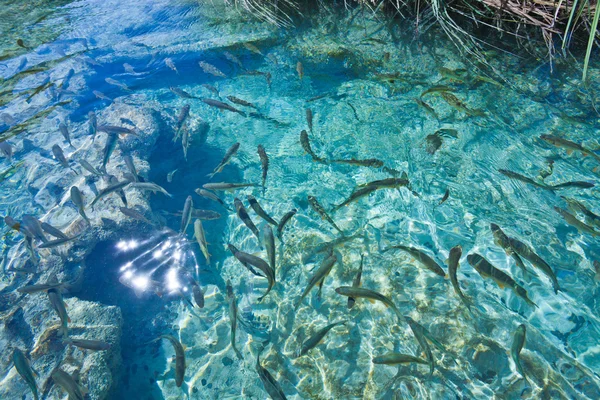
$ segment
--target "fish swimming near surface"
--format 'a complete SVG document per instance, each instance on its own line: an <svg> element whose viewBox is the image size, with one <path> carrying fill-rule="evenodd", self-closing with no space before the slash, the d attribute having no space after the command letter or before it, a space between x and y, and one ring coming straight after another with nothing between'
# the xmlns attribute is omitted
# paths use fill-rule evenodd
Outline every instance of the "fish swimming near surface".
<svg viewBox="0 0 600 400"><path fill-rule="evenodd" d="M260 235L258 229L249 216L244 206L239 198L234 198L234 206L239 217L242 221L254 234L257 238L260 244Z"/></svg>
<svg viewBox="0 0 600 400"><path fill-rule="evenodd" d="M218 108L224 110L237 113L243 116L246 116L246 113L220 101L208 98L201 98L201 101L210 106Z"/></svg>
<svg viewBox="0 0 600 400"><path fill-rule="evenodd" d="M193 99L199 99L201 98L192 95L183 90L176 87L171 86L170 88L169 86L169 90L176 95L182 98Z"/></svg>
<svg viewBox="0 0 600 400"><path fill-rule="evenodd" d="M200 61L199 64L200 67L205 73L210 74L216 77L226 78L227 76L221 71L216 67L213 65L203 61Z"/></svg>
<svg viewBox="0 0 600 400"><path fill-rule="evenodd" d="M68 239L68 236L63 233L63 232L49 224L45 222L41 222L41 229L42 227L43 231L59 239Z"/></svg>
<svg viewBox="0 0 600 400"><path fill-rule="evenodd" d="M23 215L21 222L21 229L25 229L28 232L33 235L33 238L42 242L48 242L48 241L41 226L41 221L33 216L31 215Z"/></svg>
<svg viewBox="0 0 600 400"><path fill-rule="evenodd" d="M506 254L514 259L517 266L524 272L528 272L523 262L518 254L512 247L510 241L508 237L497 224L491 223L490 226L494 238L494 242L504 250Z"/></svg>
<svg viewBox="0 0 600 400"><path fill-rule="evenodd" d="M274 271L276 270L276 252L275 241L272 229L269 224L264 224L262 228L263 240L267 253L271 269Z"/></svg>
<svg viewBox="0 0 600 400"><path fill-rule="evenodd" d="M595 186L594 184L589 182L581 181L566 182L554 185L549 185L542 182L538 182L530 178L510 170L502 169L498 169L498 172L510 178L541 188L546 190L553 191L560 189L572 187L585 188L591 188Z"/></svg>
<svg viewBox="0 0 600 400"><path fill-rule="evenodd" d="M231 211L231 208L219 197L215 194L207 190L203 189L197 189L196 188L195 193L202 197L212 200L218 203L226 209L230 211Z"/></svg>
<svg viewBox="0 0 600 400"><path fill-rule="evenodd" d="M524 288L516 283L512 278L502 271L496 268L483 257L475 252L467 256L468 263L484 278L492 278L500 288L509 287L516 295L520 297L528 304L538 308L538 307L533 301L529 299L527 292Z"/></svg>
<svg viewBox="0 0 600 400"><path fill-rule="evenodd" d="M258 110L258 108L252 103L236 97L229 95L231 96L227 96L227 99L233 103L247 107L250 107Z"/></svg>
<svg viewBox="0 0 600 400"><path fill-rule="evenodd" d="M128 203L126 195L123 189L121 188L122 189L117 189L116 192L118 194L122 201L124 206L127 207ZM108 178L109 178L108 183L111 185L116 185L120 183L118 179L113 175L109 175ZM130 179L125 179L128 180Z"/></svg>
<svg viewBox="0 0 600 400"><path fill-rule="evenodd" d="M296 209L292 209L292 210L285 214L281 219L277 227L277 236L281 241L282 239L283 229L284 229L286 225L297 212L297 210Z"/></svg>
<svg viewBox="0 0 600 400"><path fill-rule="evenodd" d="M436 111L430 105L425 102L420 98L415 98L413 99L418 106L422 108L435 119L438 121L439 117Z"/></svg>
<svg viewBox="0 0 600 400"><path fill-rule="evenodd" d="M216 174L221 172L226 165L230 162L232 158L237 152L240 146L240 142L237 142L232 145L227 151L225 155L222 160L213 171L213 172L207 175L211 180Z"/></svg>
<svg viewBox="0 0 600 400"><path fill-rule="evenodd" d="M361 253L361 258L359 268L355 277L352 284L352 287L356 288L360 287L361 280L363 268L363 265L364 257ZM347 305L348 309L350 309L354 306L356 298L355 300L353 297L348 297Z"/></svg>
<svg viewBox="0 0 600 400"><path fill-rule="evenodd" d="M385 296L373 290L365 288L360 287L348 286L342 286L335 289L336 293L344 296L351 297L355 299L364 298L381 302L385 305L393 310L400 322L401 321L405 321L405 317L401 313L392 300Z"/></svg>
<svg viewBox="0 0 600 400"><path fill-rule="evenodd" d="M242 69L244 69L244 67L241 61L238 57L231 53L227 51L224 51L223 54L225 58L238 66Z"/></svg>
<svg viewBox="0 0 600 400"><path fill-rule="evenodd" d="M442 198L438 204L438 206L444 203L449 197L450 193L449 189L446 189L446 190Z"/></svg>
<svg viewBox="0 0 600 400"><path fill-rule="evenodd" d="M255 275L266 278L268 281L268 289L262 296L258 298L259 303L267 296L274 286L276 282L274 269L265 261L261 258L238 250L233 245L229 244L228 246L233 255L237 259ZM252 266L263 272L261 276Z"/></svg>
<svg viewBox="0 0 600 400"><path fill-rule="evenodd" d="M298 358L308 353L312 349L318 345L324 338L330 330L339 325L348 323L346 321L340 321L329 324L316 332L302 343L302 345L298 354Z"/></svg>
<svg viewBox="0 0 600 400"><path fill-rule="evenodd" d="M344 235L343 231L337 226L333 220L327 213L323 207L314 196L308 196L308 200L309 204L314 211L318 214L319 214L321 218L329 222L340 234Z"/></svg>
<svg viewBox="0 0 600 400"><path fill-rule="evenodd" d="M12 161L13 151L12 147L8 142L4 141L0 143L0 154L1 154L8 159L9 163L13 162Z"/></svg>
<svg viewBox="0 0 600 400"><path fill-rule="evenodd" d="M175 64L171 58L166 58L164 61L166 66L178 74L180 74L179 73L175 65Z"/></svg>
<svg viewBox="0 0 600 400"><path fill-rule="evenodd" d="M551 280L555 293L561 290L556 275L553 270L548 263L547 263L528 246L524 243L516 239L508 237L511 248L522 257L531 263L535 267L540 270Z"/></svg>
<svg viewBox="0 0 600 400"><path fill-rule="evenodd" d="M432 375L435 367L435 361L429 345L427 341L426 335L422 326L409 317L406 317L406 320L409 325L419 344L421 348L425 353L430 366L430 376Z"/></svg>
<svg viewBox="0 0 600 400"><path fill-rule="evenodd" d="M92 92L95 96L95 97L99 99L104 100L112 101L112 99L107 96L103 93L99 91L95 90L92 91Z"/></svg>
<svg viewBox="0 0 600 400"><path fill-rule="evenodd" d="M92 174L96 176L103 176L103 173L101 172L90 164L89 162L84 159L80 159L82 160L79 160L80 165L86 170Z"/></svg>
<svg viewBox="0 0 600 400"><path fill-rule="evenodd" d="M208 245L206 239L205 232L202 223L200 219L196 219L194 222L194 235L204 256L206 260L207 264L210 264L210 254L208 250Z"/></svg>
<svg viewBox="0 0 600 400"><path fill-rule="evenodd" d="M450 250L447 262L448 264L448 272L450 280L455 292L466 307L470 310L471 304L470 300L464 295L462 291L458 282L457 273L458 269L460 266L459 262L462 255L462 248L459 244Z"/></svg>
<svg viewBox="0 0 600 400"><path fill-rule="evenodd" d="M522 377L527 381L527 377L523 370L521 363L520 356L521 351L524 346L526 338L526 326L523 324L521 324L514 333L512 346L511 347L511 356L516 366L517 370Z"/></svg>
<svg viewBox="0 0 600 400"><path fill-rule="evenodd" d="M81 348L89 350L98 351L102 351L109 350L112 346L108 343L103 341L97 340L83 339L71 338L63 339L63 343L75 346Z"/></svg>
<svg viewBox="0 0 600 400"><path fill-rule="evenodd" d="M376 168L380 168L384 166L384 164L381 160L375 159L366 159L362 160L351 158L353 159L342 159L332 160L329 162L334 163L338 163L359 166L363 166Z"/></svg>
<svg viewBox="0 0 600 400"><path fill-rule="evenodd" d="M239 359L243 359L241 352L237 348L235 344L236 331L237 327L237 315L238 311L236 298L230 281L228 280L226 284L226 290L229 307L229 314L231 326L231 345L234 351Z"/></svg>
<svg viewBox="0 0 600 400"><path fill-rule="evenodd" d="M55 283L49 283L35 284L22 287L17 289L17 292L25 294L33 294L41 292L46 292L51 289L60 289L64 287L64 283L53 282Z"/></svg>
<svg viewBox="0 0 600 400"><path fill-rule="evenodd" d="M137 172L133 158L130 154L127 154L123 155L123 160L124 160L128 170L134 178L135 181L137 182L141 180Z"/></svg>
<svg viewBox="0 0 600 400"><path fill-rule="evenodd" d="M176 142L179 138L181 135L181 130L189 116L190 110L190 106L189 104L185 104L182 108L178 116L176 123L175 135L173 141Z"/></svg>
<svg viewBox="0 0 600 400"><path fill-rule="evenodd" d="M88 224L89 225L91 225L91 223L85 212L85 207L84 200L83 196L78 187L74 186L70 188L70 196L71 200L75 205L77 207L78 211L81 216Z"/></svg>
<svg viewBox="0 0 600 400"><path fill-rule="evenodd" d="M247 198L249 203L251 207L255 212L258 215L262 218L267 222L275 226L279 225L278 224L274 219L269 216L266 212L260 205L255 197L251 195L247 195Z"/></svg>
<svg viewBox="0 0 600 400"><path fill-rule="evenodd" d="M64 371L60 369L55 369L51 374L52 380L66 392L67 392L69 400L84 400L88 390L82 386L77 383L73 377Z"/></svg>
<svg viewBox="0 0 600 400"><path fill-rule="evenodd" d="M88 131L90 136L92 136L92 143L94 143L96 137L98 124L97 126L97 119L96 114L92 111L91 110L88 114Z"/></svg>
<svg viewBox="0 0 600 400"><path fill-rule="evenodd" d="M576 218L576 216L572 214L565 210L555 206L554 209L557 213L561 215L565 221L570 225L574 227L581 233L588 234L595 237L600 235L600 232L597 231L592 227L588 225Z"/></svg>
<svg viewBox="0 0 600 400"><path fill-rule="evenodd" d="M250 51L259 55L264 56L264 55L257 46L249 42L242 43L242 45Z"/></svg>
<svg viewBox="0 0 600 400"><path fill-rule="evenodd" d="M130 182L130 187L145 191L150 191L155 193L159 192L167 196L168 197L173 197L173 196L160 186L152 182Z"/></svg>
<svg viewBox="0 0 600 400"><path fill-rule="evenodd" d="M429 362L421 358L410 355L392 352L372 358L372 362L375 364L393 365L414 363L419 364L423 364L427 365Z"/></svg>
<svg viewBox="0 0 600 400"><path fill-rule="evenodd" d="M126 127L111 125L98 125L97 128L98 131L107 133L108 134L128 135L139 136L137 132L134 130Z"/></svg>
<svg viewBox="0 0 600 400"><path fill-rule="evenodd" d="M166 339L173 345L175 352L175 382L177 387L181 387L183 383L186 368L185 353L183 345L174 336L168 335L161 335L160 337L154 340Z"/></svg>
<svg viewBox="0 0 600 400"><path fill-rule="evenodd" d="M299 60L296 65L296 70L298 74L299 79L302 80L304 76L304 70L303 65Z"/></svg>
<svg viewBox="0 0 600 400"><path fill-rule="evenodd" d="M313 161L317 162L326 163L325 159L318 157L313 151L311 147L307 131L302 129L300 137L300 142L305 152L310 155L313 160Z"/></svg>
<svg viewBox="0 0 600 400"><path fill-rule="evenodd" d="M260 354L257 354L256 368L260 379L264 386L265 390L273 400L286 400L286 397L282 389L279 384L270 373L270 372L263 367L262 366L259 358Z"/></svg>
<svg viewBox="0 0 600 400"><path fill-rule="evenodd" d="M201 86L203 87L220 98L220 94L218 89L214 86L209 84L202 84Z"/></svg>
<svg viewBox="0 0 600 400"><path fill-rule="evenodd" d="M311 109L307 107L306 112L306 119L309 130L312 134L313 130L313 114Z"/></svg>
<svg viewBox="0 0 600 400"><path fill-rule="evenodd" d="M70 318L68 317L64 301L61 293L58 288L52 288L47 291L47 293L51 306L55 310L61 321L61 331L63 337L68 337L68 323L71 322Z"/></svg>
<svg viewBox="0 0 600 400"><path fill-rule="evenodd" d="M71 169L74 173L78 175L78 173L72 168L67 160L61 147L57 144L54 144L52 148L52 152L54 156L64 168L66 168Z"/></svg>
<svg viewBox="0 0 600 400"><path fill-rule="evenodd" d="M233 183L222 182L218 183L208 183L201 186L205 189L210 190L222 190L224 191L244 188L257 186L257 184L251 183Z"/></svg>
<svg viewBox="0 0 600 400"><path fill-rule="evenodd" d="M65 139L71 147L75 147L72 144L69 131L67 126L64 122L60 122L58 127L61 133Z"/></svg>
<svg viewBox="0 0 600 400"><path fill-rule="evenodd" d="M129 217L136 220L146 223L150 225L153 225L151 221L147 219L144 215L137 211L133 209L125 207L119 207L120 212Z"/></svg>
<svg viewBox="0 0 600 400"><path fill-rule="evenodd" d="M257 151L260 159L262 170L262 192L264 196L267 177L267 175L269 167L269 159L265 149L262 145L258 144Z"/></svg>
<svg viewBox="0 0 600 400"><path fill-rule="evenodd" d="M101 169L106 174L106 167L109 161L111 156L115 149L118 141L118 135L115 133L110 133L107 137L106 143L103 152L103 159Z"/></svg>
<svg viewBox="0 0 600 400"><path fill-rule="evenodd" d="M180 229L180 233L185 235L188 226L191 221L192 217L193 201L191 194L186 199L183 210L182 215L182 217Z"/></svg>
<svg viewBox="0 0 600 400"><path fill-rule="evenodd" d="M35 400L39 400L38 394L38 390L33 371L31 367L30 362L23 352L19 348L14 348L12 355L12 360L16 369L19 374L28 385L32 392Z"/></svg>
<svg viewBox="0 0 600 400"><path fill-rule="evenodd" d="M90 205L93 209L96 203L110 194L120 191L133 182L127 180L123 180L125 181L111 183L105 188L100 191L96 196ZM72 194L73 197L73 191Z"/></svg>
<svg viewBox="0 0 600 400"><path fill-rule="evenodd" d="M548 134L543 134L539 138L555 146L560 147L566 149L568 153L572 151L578 151L585 155L590 156L596 160L596 161L600 162L600 155L596 154L591 150L586 148L579 144L557 136Z"/></svg>
<svg viewBox="0 0 600 400"><path fill-rule="evenodd" d="M295 307L296 311L300 306L303 300L306 296L317 284L321 284L331 271L333 267L338 261L336 254L333 254L324 259L320 266L317 270L309 280L307 286L303 292L300 298L297 302Z"/></svg>
<svg viewBox="0 0 600 400"><path fill-rule="evenodd" d="M592 224L599 228L600 228L600 216L589 210L585 205L578 201L574 199L565 198L561 196L561 198L567 202L569 209L575 213L579 212L583 214L587 222Z"/></svg>
<svg viewBox="0 0 600 400"><path fill-rule="evenodd" d="M106 79L105 77L105 82L111 85L113 85L118 87L124 90L129 91L131 90L127 85L112 78L108 77Z"/></svg>
<svg viewBox="0 0 600 400"><path fill-rule="evenodd" d="M364 187L360 187L355 189L345 201L334 207L334 212L340 209L361 198L365 197L379 189L375 186L366 186Z"/></svg>
<svg viewBox="0 0 600 400"><path fill-rule="evenodd" d="M431 271L444 278L447 277L442 267L432 258L421 250L418 249L411 246L398 245L394 245L383 250L383 253L393 249L399 249L408 253L416 260L422 265Z"/></svg>

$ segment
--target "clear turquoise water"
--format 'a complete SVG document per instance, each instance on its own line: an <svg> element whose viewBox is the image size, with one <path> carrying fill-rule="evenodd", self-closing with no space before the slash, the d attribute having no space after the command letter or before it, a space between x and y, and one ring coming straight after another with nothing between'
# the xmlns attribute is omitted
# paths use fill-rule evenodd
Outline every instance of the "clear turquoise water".
<svg viewBox="0 0 600 400"><path fill-rule="evenodd" d="M552 146L538 137L551 133L593 149L599 148L594 97L598 72L592 65L590 88L578 85L579 69L558 58L551 74L547 63L501 53L490 56L490 63L504 76L487 80L434 28L417 40L403 27L380 31L382 21L354 12L311 19L293 31L283 31L217 4L138 0L134 2L80 1L57 9L35 25L19 12L5 29L14 38L2 44L2 136L15 132L14 126L48 111L8 141L15 152L11 160L0 158L0 172L18 166L1 184L0 213L19 220L31 214L79 239L54 251L39 249L36 274L17 274L9 270L29 265L22 234L3 226L3 265L0 302L5 325L0 341L7 350L17 347L30 355L40 390L52 399L66 396L48 377L56 366L78 376L93 398L211 399L268 397L255 369L257 354L289 398L349 399L366 398L600 398L599 295L593 262L600 259L599 239L566 223L553 207L567 208L563 195L599 212L597 187L549 191L508 177L497 171L504 168L535 179L553 162L553 171L544 181L548 186L570 181L597 182L600 163L592 157ZM193 192L208 182L260 183L262 170L256 146L263 145L270 159L266 191L258 187L217 193L232 209L235 196L242 200L259 229L265 222L250 209L245 195L253 195L278 222L290 209L298 209L277 245L276 286L260 303L267 286L266 279L253 276L227 249L227 243L267 260L264 249L236 214ZM108 134L100 132L92 142L87 113L96 112L98 123L133 128L138 136L121 136L106 171L122 181L128 171L122 156L131 154L140 177L164 187L173 197L126 187L127 206L142 213L152 225L121 215L121 199L113 193L91 208L92 200L108 183L81 168L80 159L100 167ZM372 358L392 351L421 356L421 349L410 328L382 304L359 299L351 310L336 288L351 285L363 255L362 287L387 295L403 314L419 322L447 349L446 353L431 345L437 369L431 378L425 365L390 366L373 364ZM73 337L107 340L113 346L109 353L84 352L65 346L59 338L43 336L59 320L43 294L20 296L16 288L49 280L55 274L60 282L82 277L83 289L64 294ZM307 197L314 195L345 234L357 237L334 248L338 261L325 281L320 296L312 290L295 310L296 303L326 254L314 252L320 244L339 238L339 233L310 207ZM563 290L555 294L548 277L525 261L532 273L524 274L493 238L489 223L496 223L511 237L525 242L552 267ZM474 304L469 312L460 301L447 278L440 278L402 251L381 252L398 243L422 249L448 272L446 261L451 247L463 246L458 279L464 293ZM167 230L179 231L185 199L191 194L195 208L219 213L221 218L203 221L212 262L206 263L189 226L186 239ZM466 259L477 252L525 288L538 309L477 273ZM0 385L1 398L31 398L31 391L12 366L10 350L0 356L3 375ZM358 185L402 174L407 173L411 188L383 189L334 211ZM169 88L174 86L196 97L218 99L205 85L217 87L221 99L249 114L253 109L228 102L231 95L256 104L258 117L217 110L198 99L179 98ZM300 143L300 131L307 129L306 108L313 112L313 129L308 133L314 153L326 159L379 159L385 168L313 162ZM486 116L471 116L450 106L438 93L421 97L436 111L437 119L415 102L426 89L446 84L470 110L483 110ZM174 385L173 347L166 341L148 343L160 335L174 335L185 347L186 367L183 387ZM240 317L236 342L244 360L238 359L231 346L226 281L232 282ZM521 323L528 328L521 359L528 381L522 380L510 355L514 332ZM328 323L347 319L304 357L295 357L304 340ZM186 161L181 142L173 142L179 113L187 103L191 112L184 124L191 138ZM92 227L85 227L68 193L73 185L82 190ZM425 137L440 129L455 129L458 137L446 136L434 155ZM207 177L235 142L241 148L219 175ZM203 309L193 303L189 276L199 283L206 296ZM59 143L77 174L60 166L50 151ZM201 70L200 60L220 69L226 77L214 76ZM59 121L67 124L74 147L67 145L58 128ZM32 89L51 83L27 102ZM444 68L457 72L461 79L450 79ZM240 59L242 67L225 56L225 51ZM20 36L29 50L14 45ZM302 80L297 71L298 61L304 66ZM251 42L262 55L243 45ZM447 189L450 197L439 204Z"/></svg>

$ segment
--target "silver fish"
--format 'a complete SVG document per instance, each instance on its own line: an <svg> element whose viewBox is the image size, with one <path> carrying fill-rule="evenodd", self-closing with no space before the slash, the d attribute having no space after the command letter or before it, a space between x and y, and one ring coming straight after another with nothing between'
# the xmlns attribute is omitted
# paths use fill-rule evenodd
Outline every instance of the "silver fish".
<svg viewBox="0 0 600 400"><path fill-rule="evenodd" d="M257 354L256 369L266 391L273 400L286 400L286 397L278 382L274 378L269 371L264 368L260 363L259 354Z"/></svg>
<svg viewBox="0 0 600 400"><path fill-rule="evenodd" d="M411 246L395 245L383 250L383 252L393 249L399 249L404 251L408 253L417 260L420 264L424 266L431 271L444 278L446 275L442 267L432 258L421 250L418 249Z"/></svg>
<svg viewBox="0 0 600 400"><path fill-rule="evenodd" d="M448 263L448 271L451 282L454 290L461 300L470 311L471 302L465 297L461 290L457 277L457 271L460 265L459 263L462 253L462 248L459 244L451 249L449 255L447 263Z"/></svg>
<svg viewBox="0 0 600 400"><path fill-rule="evenodd" d="M229 148L222 160L213 171L213 172L207 175L211 180L216 174L221 172L226 165L230 162L232 158L237 152L240 146L240 145L239 141Z"/></svg>
<svg viewBox="0 0 600 400"><path fill-rule="evenodd" d="M103 174L94 167L87 161L84 159L80 159L82 160L79 160L80 165L86 170L92 174L98 176L102 176Z"/></svg>
<svg viewBox="0 0 600 400"><path fill-rule="evenodd" d="M131 155L129 154L125 154L127 155L123 155L123 158L127 167L129 171L135 179L136 183L140 180L135 166L134 161Z"/></svg>
<svg viewBox="0 0 600 400"><path fill-rule="evenodd" d="M150 182L132 182L130 187L140 189L138 190L143 190L155 192L160 192L169 197L173 197L172 195L168 193L165 189L158 185L154 183Z"/></svg>
<svg viewBox="0 0 600 400"><path fill-rule="evenodd" d="M94 340L71 338L63 339L63 343L68 344L85 349L89 350L100 351L108 350L112 347L109 343L102 341L98 340Z"/></svg>
<svg viewBox="0 0 600 400"><path fill-rule="evenodd" d="M348 286L339 287L335 290L338 294L356 299L361 298L366 298L370 300L375 300L381 302L392 309L400 321L405 321L405 317L401 313L392 301L392 300L385 296L375 291L368 289L360 287Z"/></svg>
<svg viewBox="0 0 600 400"><path fill-rule="evenodd" d="M116 86L124 90L129 91L130 91L130 88L125 84L109 77L107 77L106 79L105 77L105 82L112 85Z"/></svg>
<svg viewBox="0 0 600 400"><path fill-rule="evenodd" d="M68 322L71 322L70 318L68 317L63 298L61 293L57 288L52 288L47 291L48 297L52 307L58 315L61 321L61 329L63 337L68 337Z"/></svg>
<svg viewBox="0 0 600 400"><path fill-rule="evenodd" d="M34 238L45 243L49 240L46 238L41 225L41 221L34 217L30 215L24 215L21 222L21 228L24 228L33 235Z"/></svg>
<svg viewBox="0 0 600 400"><path fill-rule="evenodd" d="M101 92L96 90L93 90L93 93L98 99L111 101L113 100Z"/></svg>
<svg viewBox="0 0 600 400"><path fill-rule="evenodd" d="M38 249L43 249L52 248L60 246L77 239L78 237L77 235L76 237L66 238L61 238L49 241L46 242L37 246Z"/></svg>
<svg viewBox="0 0 600 400"><path fill-rule="evenodd" d="M106 167L112 154L116 147L118 140L118 135L115 133L111 133L109 134L108 134L106 143L104 148L103 155L102 170L105 174L106 172Z"/></svg>
<svg viewBox="0 0 600 400"><path fill-rule="evenodd" d="M188 226L191 221L192 216L193 202L192 196L188 196L186 199L183 210L181 223L180 228L180 233L185 234L186 231Z"/></svg>
<svg viewBox="0 0 600 400"><path fill-rule="evenodd" d="M199 61L199 65L204 72L212 75L218 77L226 78L227 77L224 73L214 66L213 65L203 61Z"/></svg>
<svg viewBox="0 0 600 400"><path fill-rule="evenodd" d="M38 390L33 371L31 367L30 362L25 355L20 349L14 348L12 355L12 360L18 373L29 386L33 394L35 400L39 400L38 394Z"/></svg>
<svg viewBox="0 0 600 400"><path fill-rule="evenodd" d="M247 115L242 111L235 108L227 104L220 101L208 98L201 98L202 101L206 104L210 106L218 108L224 110L237 113L243 116Z"/></svg>
<svg viewBox="0 0 600 400"><path fill-rule="evenodd" d="M181 110L178 116L176 124L176 130L175 134L174 139L173 141L177 141L181 135L181 130L183 127L186 121L189 116L190 109L190 105L189 104L185 104Z"/></svg>
<svg viewBox="0 0 600 400"><path fill-rule="evenodd" d="M237 65L242 69L244 69L243 65L240 60L239 58L227 51L226 50L223 54L227 60L228 60Z"/></svg>
<svg viewBox="0 0 600 400"><path fill-rule="evenodd" d="M233 289L229 280L228 280L226 284L226 289L227 297L229 305L229 314L231 325L231 345L238 358L243 359L242 355L235 345L235 339L237 324L237 314L238 310L237 307L237 303Z"/></svg>
<svg viewBox="0 0 600 400"><path fill-rule="evenodd" d="M55 144L52 148L52 152L54 156L64 168L68 168L72 170L73 170L74 173L78 175L78 173L73 169L72 168L67 160L61 147L57 144Z"/></svg>
<svg viewBox="0 0 600 400"><path fill-rule="evenodd" d="M125 215L129 217L148 224L152 226L152 222L145 217L144 215L137 211L133 209L124 207L119 207L119 210Z"/></svg>
<svg viewBox="0 0 600 400"><path fill-rule="evenodd" d="M264 195L267 176L269 165L269 159L265 149L262 145L258 145L257 150L261 162L262 172L262 189L263 195Z"/></svg>
<svg viewBox="0 0 600 400"><path fill-rule="evenodd" d="M421 358L410 355L398 353L388 353L383 355L374 357L371 361L375 364L395 365L411 363L424 364L429 364L429 362Z"/></svg>
<svg viewBox="0 0 600 400"><path fill-rule="evenodd" d="M0 153L6 157L10 163L12 162L12 158L13 152L12 146L7 142L6 141L2 141L1 143L0 141Z"/></svg>
<svg viewBox="0 0 600 400"><path fill-rule="evenodd" d="M361 258L359 268L356 275L354 280L353 281L352 287L356 288L361 286L360 285L362 275L363 267L364 256L361 253ZM348 309L351 309L354 305L356 300L352 297L348 297L347 305Z"/></svg>
<svg viewBox="0 0 600 400"><path fill-rule="evenodd" d="M93 209L95 205L98 201L112 193L120 191L126 187L126 186L131 184L132 182L128 180L127 180L120 182L116 182L111 184L99 192L97 196L94 199L91 204L91 206Z"/></svg>
<svg viewBox="0 0 600 400"><path fill-rule="evenodd" d="M276 270L276 250L274 237L273 232L271 228L267 223L262 228L263 240L267 253L271 269L274 271Z"/></svg>
<svg viewBox="0 0 600 400"><path fill-rule="evenodd" d="M179 74L177 69L172 59L170 58L166 58L164 61L168 68L169 68L178 74Z"/></svg>
<svg viewBox="0 0 600 400"><path fill-rule="evenodd" d="M126 208L128 205L127 199L124 191L122 188L115 191L118 194ZM120 184L119 180L113 175L109 175L109 181L108 181L111 186L114 185ZM127 182L130 179L126 179Z"/></svg>
<svg viewBox="0 0 600 400"><path fill-rule="evenodd" d="M218 183L208 183L201 186L205 189L212 190L230 190L249 187L253 187L257 186L256 184L252 183L231 183L222 182Z"/></svg>
<svg viewBox="0 0 600 400"><path fill-rule="evenodd" d="M73 377L61 369L56 369L51 373L52 380L66 392L67 392L69 396L69 400L85 400L85 394L88 392L87 389L77 383Z"/></svg>
<svg viewBox="0 0 600 400"><path fill-rule="evenodd" d="M279 225L278 224L275 220L268 215L260 205L254 196L250 195L246 195L249 203L251 207L255 212L258 215L262 218L267 222L275 226Z"/></svg>
<svg viewBox="0 0 600 400"><path fill-rule="evenodd" d="M522 377L527 381L527 377L523 370L520 359L520 353L525 343L526 337L526 326L522 323L516 330L513 338L513 342L511 348L511 355L516 366L517 370Z"/></svg>
<svg viewBox="0 0 600 400"><path fill-rule="evenodd" d="M231 212L231 208L227 206L227 204L220 198L215 194L211 192L204 189L196 189L195 192L196 193L200 196L214 201L218 203Z"/></svg>
<svg viewBox="0 0 600 400"><path fill-rule="evenodd" d="M242 221L254 234L257 238L260 244L260 235L258 229L253 222L249 216L247 212L240 199L236 198L234 200L234 205L237 213L239 217Z"/></svg>
<svg viewBox="0 0 600 400"><path fill-rule="evenodd" d="M97 119L96 114L92 111L91 110L88 114L89 126L89 133L92 137L92 143L94 142L96 137L97 131Z"/></svg>
<svg viewBox="0 0 600 400"><path fill-rule="evenodd" d="M202 223L200 219L196 219L194 223L194 235L206 260L207 264L210 264L210 254L208 250L206 238Z"/></svg>
<svg viewBox="0 0 600 400"><path fill-rule="evenodd" d="M284 229L286 225L297 212L297 210L296 209L292 209L292 210L285 214L281 219L277 227L277 236L281 241L282 239L283 229Z"/></svg>
<svg viewBox="0 0 600 400"><path fill-rule="evenodd" d="M41 228L47 233L57 238L62 239L66 239L69 237L63 233L63 232L49 224L44 222L41 223Z"/></svg>
<svg viewBox="0 0 600 400"><path fill-rule="evenodd" d="M298 357L302 356L308 353L311 349L315 347L320 343L330 330L339 325L348 323L346 321L339 321L330 324L319 330L314 334L310 337L304 341L299 352Z"/></svg>
<svg viewBox="0 0 600 400"><path fill-rule="evenodd" d="M75 204L77 208L79 213L85 221L89 224L91 224L91 223L87 216L85 212L85 208L83 196L78 187L74 186L73 186L70 191L70 195L71 201Z"/></svg>
<svg viewBox="0 0 600 400"><path fill-rule="evenodd" d="M312 289L315 285L320 284L322 285L322 281L327 277L335 264L338 260L336 255L332 254L323 261L318 269L309 280L307 286L296 304L295 309L297 310L306 296Z"/></svg>
<svg viewBox="0 0 600 400"><path fill-rule="evenodd" d="M69 144L71 147L75 147L72 144L70 137L70 134L67 126L64 122L60 122L59 127L59 129L61 133L65 139Z"/></svg>

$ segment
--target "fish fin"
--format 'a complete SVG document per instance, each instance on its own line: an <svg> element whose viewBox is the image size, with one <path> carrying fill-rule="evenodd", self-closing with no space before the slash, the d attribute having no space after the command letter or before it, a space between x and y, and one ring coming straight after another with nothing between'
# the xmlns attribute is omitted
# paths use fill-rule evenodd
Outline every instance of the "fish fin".
<svg viewBox="0 0 600 400"><path fill-rule="evenodd" d="M573 152L573 150L566 150L566 154L570 156Z"/></svg>
<svg viewBox="0 0 600 400"><path fill-rule="evenodd" d="M368 300L371 304L375 304L375 300L371 299L368 299ZM387 305L384 306L389 307Z"/></svg>
<svg viewBox="0 0 600 400"><path fill-rule="evenodd" d="M71 320L69 316L67 319L67 320L70 324L71 322Z"/></svg>

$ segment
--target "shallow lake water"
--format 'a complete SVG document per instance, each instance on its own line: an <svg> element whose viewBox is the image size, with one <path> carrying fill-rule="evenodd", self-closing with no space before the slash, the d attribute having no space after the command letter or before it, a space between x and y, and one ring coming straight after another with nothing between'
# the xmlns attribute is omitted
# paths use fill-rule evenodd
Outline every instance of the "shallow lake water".
<svg viewBox="0 0 600 400"><path fill-rule="evenodd" d="M325 11L298 21L295 28L281 29L221 2L91 0L37 5L35 14L26 13L20 1L9 4L0 29L0 213L3 217L0 283L0 345L0 399L33 398L33 388L14 365L17 350L30 361L39 398L68 398L56 372L61 369L90 399L265 399L379 399L600 398L600 207L599 200L600 148L595 92L599 71L592 62L589 87L579 84L580 69L563 59L550 63L498 50L487 51L489 66L477 69L436 26L422 34L356 8ZM69 339L99 340L110 348L95 351L70 344ZM54 300L66 303L66 335ZM64 243L54 243L53 226L67 236ZM49 289L22 289L39 284L55 284ZM258 215L254 201L274 220ZM400 355L416 357L399 364ZM380 363L385 354L396 362Z"/></svg>

